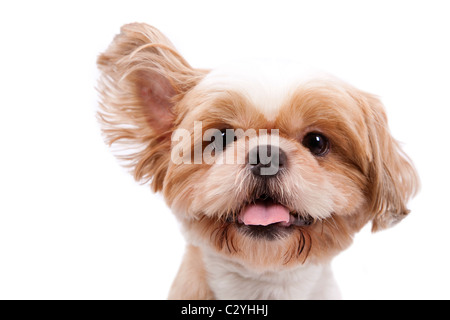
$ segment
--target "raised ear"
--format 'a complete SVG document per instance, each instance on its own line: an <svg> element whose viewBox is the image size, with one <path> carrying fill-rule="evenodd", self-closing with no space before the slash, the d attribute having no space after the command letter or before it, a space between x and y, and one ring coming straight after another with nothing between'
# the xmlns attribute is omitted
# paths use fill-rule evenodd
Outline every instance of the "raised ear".
<svg viewBox="0 0 450 320"><path fill-rule="evenodd" d="M118 146L117 157L124 161L124 165L132 169L136 180L144 182L150 181L154 191L161 190L170 158L170 139L177 113L176 105L190 89L194 87L207 71L192 68L176 50L169 40L158 29L145 24L135 23L123 26L107 50L99 56L97 63L101 73L98 89L100 93L100 110L98 114L106 141L110 145Z"/></svg>
<svg viewBox="0 0 450 320"><path fill-rule="evenodd" d="M410 212L407 208L407 203L410 198L415 195L419 188L419 179L416 171L411 161L400 147L398 142L394 140L389 131L387 119L382 103L376 97L364 93L364 97L361 101L365 104L367 126L369 131L369 142L371 146L372 153L372 157L368 172L370 184L369 191L372 214L372 231L376 231L384 229L394 225L403 219Z"/></svg>

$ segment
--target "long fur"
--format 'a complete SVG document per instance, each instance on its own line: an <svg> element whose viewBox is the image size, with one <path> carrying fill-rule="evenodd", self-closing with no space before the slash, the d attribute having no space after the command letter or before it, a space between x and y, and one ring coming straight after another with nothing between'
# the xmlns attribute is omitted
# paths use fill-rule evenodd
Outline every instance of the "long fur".
<svg viewBox="0 0 450 320"><path fill-rule="evenodd" d="M418 177L412 163L389 132L386 114L380 100L333 77L296 77L295 70L289 66L289 81L282 80L284 73L275 68L277 74L273 77L264 63L251 67L247 64L228 69L202 70L191 67L162 33L150 25L135 23L123 27L110 46L97 60L102 74L99 82L100 102L99 118L105 139L125 166L131 169L136 180L151 184L153 191L161 191L181 224L189 247L171 290L170 298L206 299L221 298L334 298L338 291L329 267L331 259L351 244L353 235L370 221L374 232L396 224L408 214L407 202L419 189ZM204 163L198 164L174 163L170 160L173 147L171 136L178 129L183 129L191 139L183 144L183 150L193 150L197 142L205 149L205 142L195 140L194 123L200 121L203 126L203 133L209 129L266 129L270 138L274 129L279 130L278 148L284 151L289 162L275 178L263 180L253 176L247 163ZM267 239L256 236L238 222L237 217L246 205L263 195L269 195L301 218L308 217L312 223L290 227L290 231ZM315 156L301 142L310 132L319 132L330 140L330 150L325 156ZM237 157L232 152L247 152L248 144L262 137L261 132L258 136L239 139L230 143L223 152L223 156Z"/></svg>

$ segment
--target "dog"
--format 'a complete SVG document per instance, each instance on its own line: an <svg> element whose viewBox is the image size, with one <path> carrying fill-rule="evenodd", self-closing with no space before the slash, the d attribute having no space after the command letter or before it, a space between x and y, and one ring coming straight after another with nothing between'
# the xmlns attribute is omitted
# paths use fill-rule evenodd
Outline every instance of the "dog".
<svg viewBox="0 0 450 320"><path fill-rule="evenodd" d="M330 75L316 72L289 62L263 61L229 63L212 70L192 68L159 29L142 23L124 25L106 51L98 57L100 105L98 116L106 142L113 147L117 156L138 181L149 184L154 192L160 192L180 223L187 242L187 248L182 264L170 290L169 299L339 299L340 293L330 267L331 259L351 244L353 235L370 222L374 231L385 229L399 222L408 214L407 203L419 189L419 179L413 164L390 133L384 107L377 97L362 91Z"/></svg>

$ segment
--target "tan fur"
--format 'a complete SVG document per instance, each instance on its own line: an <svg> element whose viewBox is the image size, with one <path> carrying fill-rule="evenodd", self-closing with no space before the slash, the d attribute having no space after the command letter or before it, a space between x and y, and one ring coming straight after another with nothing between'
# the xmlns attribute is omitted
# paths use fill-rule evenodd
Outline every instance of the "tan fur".
<svg viewBox="0 0 450 320"><path fill-rule="evenodd" d="M127 167L133 169L136 180L146 182L151 181L154 192L161 190L169 159L170 139L174 115L173 106L177 99L181 99L184 93L195 85L204 75L205 71L194 69L180 56L167 38L157 29L144 24L135 23L123 26L120 33L114 40L106 52L99 56L98 65L103 74L99 84L99 91L101 95L99 118L103 126L103 130L107 144L119 144L121 148L117 154ZM154 89L169 96L158 98L166 100L163 107L168 110L159 110L148 106L149 96Z"/></svg>
<svg viewBox="0 0 450 320"><path fill-rule="evenodd" d="M214 299L214 296L207 283L207 275L203 263L202 254L199 248L188 244L184 258L177 275L170 290L169 299L176 300L207 300Z"/></svg>
<svg viewBox="0 0 450 320"><path fill-rule="evenodd" d="M99 116L107 143L121 146L118 155L133 172L137 180L151 183L153 191L162 191L167 202L182 223L189 245L182 265L171 290L170 298L202 299L213 298L214 294L208 286L208 277L203 257L204 250L211 250L217 254L254 270L286 270L299 265L326 263L351 244L353 235L370 221L374 231L386 228L398 222L408 214L407 202L417 191L419 184L417 175L411 162L390 134L384 109L379 99L340 81L327 79L305 81L289 92L280 104L278 113L268 118L245 92L245 88L228 86L222 90L200 84L209 71L192 68L157 29L144 24L133 24L124 26L107 51L99 57L98 63L102 74L99 87L101 99ZM194 121L202 121L203 132L210 128L258 129L279 130L279 147L287 153L289 161L285 170L262 186L249 172L247 164L174 164L171 160L171 134L178 128L186 129L194 139ZM309 215L315 219L313 225L296 227L289 236L270 241L253 238L239 231L237 225L229 219L235 217L243 204L263 188L271 189L290 211ZM323 157L315 157L301 143L308 132L319 132L328 137L331 145L330 153ZM246 149L253 138L237 140L226 147L224 153ZM186 147L193 149L196 142L193 138Z"/></svg>

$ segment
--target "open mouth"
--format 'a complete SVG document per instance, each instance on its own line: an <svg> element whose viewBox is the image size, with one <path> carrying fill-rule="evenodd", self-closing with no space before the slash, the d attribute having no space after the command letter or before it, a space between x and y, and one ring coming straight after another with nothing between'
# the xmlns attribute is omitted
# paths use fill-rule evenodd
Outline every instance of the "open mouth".
<svg viewBox="0 0 450 320"><path fill-rule="evenodd" d="M295 227L303 227L311 225L313 222L313 218L309 216L304 216L292 211L278 201L266 195L262 195L255 200L243 206L238 215L235 217L233 222L237 225L238 229L248 235L255 237L262 237L268 239L276 239L287 235L295 229Z"/></svg>

